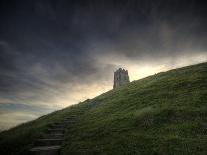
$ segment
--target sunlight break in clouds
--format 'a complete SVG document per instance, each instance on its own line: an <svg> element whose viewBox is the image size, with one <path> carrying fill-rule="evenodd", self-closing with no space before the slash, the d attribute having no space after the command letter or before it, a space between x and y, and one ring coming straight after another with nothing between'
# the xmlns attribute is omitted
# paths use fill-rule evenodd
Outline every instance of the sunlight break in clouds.
<svg viewBox="0 0 207 155"><path fill-rule="evenodd" d="M114 55L106 55L99 58L99 62L103 63L103 62L107 63L112 64L118 68L121 67L127 69L129 72L130 81L137 80L157 73L162 72L173 69L186 66L195 64L205 62L207 61L207 53L205 52L199 52L201 53L185 54L181 55L177 57L170 57L160 59L160 60L156 58L154 59L158 61L153 61L152 57L151 59L145 58L144 60L137 58L137 60L133 59L129 59L126 57Z"/></svg>

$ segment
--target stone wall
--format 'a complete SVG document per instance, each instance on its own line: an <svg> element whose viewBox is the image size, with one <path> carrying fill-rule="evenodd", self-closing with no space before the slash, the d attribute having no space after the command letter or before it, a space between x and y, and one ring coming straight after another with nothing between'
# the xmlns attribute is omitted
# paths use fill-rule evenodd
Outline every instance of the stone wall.
<svg viewBox="0 0 207 155"><path fill-rule="evenodd" d="M121 68L118 69L118 70L114 72L114 83L113 87L114 89L120 86L130 82L129 80L128 71Z"/></svg>

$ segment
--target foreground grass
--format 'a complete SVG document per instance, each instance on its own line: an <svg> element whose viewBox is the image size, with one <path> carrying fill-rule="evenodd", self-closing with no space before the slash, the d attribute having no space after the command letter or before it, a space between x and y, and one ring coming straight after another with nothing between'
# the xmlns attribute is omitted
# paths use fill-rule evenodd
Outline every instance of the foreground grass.
<svg viewBox="0 0 207 155"><path fill-rule="evenodd" d="M40 118L32 122L27 123L0 134L0 151L4 154L27 154L27 151L31 146L34 139L41 136L49 125L71 115L77 114L77 121L73 126L69 128L66 134L66 139L61 154L65 155L80 154L131 154L152 155L189 154L207 154L207 63L186 67L154 75L131 83L115 90L110 91L95 98L84 102L72 107L61 110ZM78 115L79 112L84 114Z"/></svg>

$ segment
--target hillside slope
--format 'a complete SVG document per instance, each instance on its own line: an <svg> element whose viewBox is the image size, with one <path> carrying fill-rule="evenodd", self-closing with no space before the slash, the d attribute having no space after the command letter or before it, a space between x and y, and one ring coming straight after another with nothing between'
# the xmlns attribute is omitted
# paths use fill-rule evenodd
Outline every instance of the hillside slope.
<svg viewBox="0 0 207 155"><path fill-rule="evenodd" d="M65 155L72 154L102 154L106 155L113 154L126 154L153 155L157 154L161 155L180 154L184 155L195 154L207 154L207 63L204 63L157 74L128 84L115 90L110 91L92 99L42 117L36 120L19 126L8 131L0 133L0 152L3 154L27 154L33 143L37 137L41 137L49 125L71 115L76 116L76 122L72 127L68 128L65 139L66 139L61 154Z"/></svg>

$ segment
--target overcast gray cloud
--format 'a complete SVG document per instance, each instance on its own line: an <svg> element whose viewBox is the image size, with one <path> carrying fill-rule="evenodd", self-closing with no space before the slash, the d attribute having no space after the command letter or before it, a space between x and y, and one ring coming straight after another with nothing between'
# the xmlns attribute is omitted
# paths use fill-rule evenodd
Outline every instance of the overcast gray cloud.
<svg viewBox="0 0 207 155"><path fill-rule="evenodd" d="M85 99L93 97L112 88L113 71L120 67L124 67L129 70L131 80L133 80L162 71L181 66L202 62L207 60L207 31L206 4L200 0L160 0L156 1L150 0L76 0L36 0L6 1L0 2L0 89L0 117L8 119L7 123L0 121L1 128L6 128L37 117L48 112L77 103Z"/></svg>

